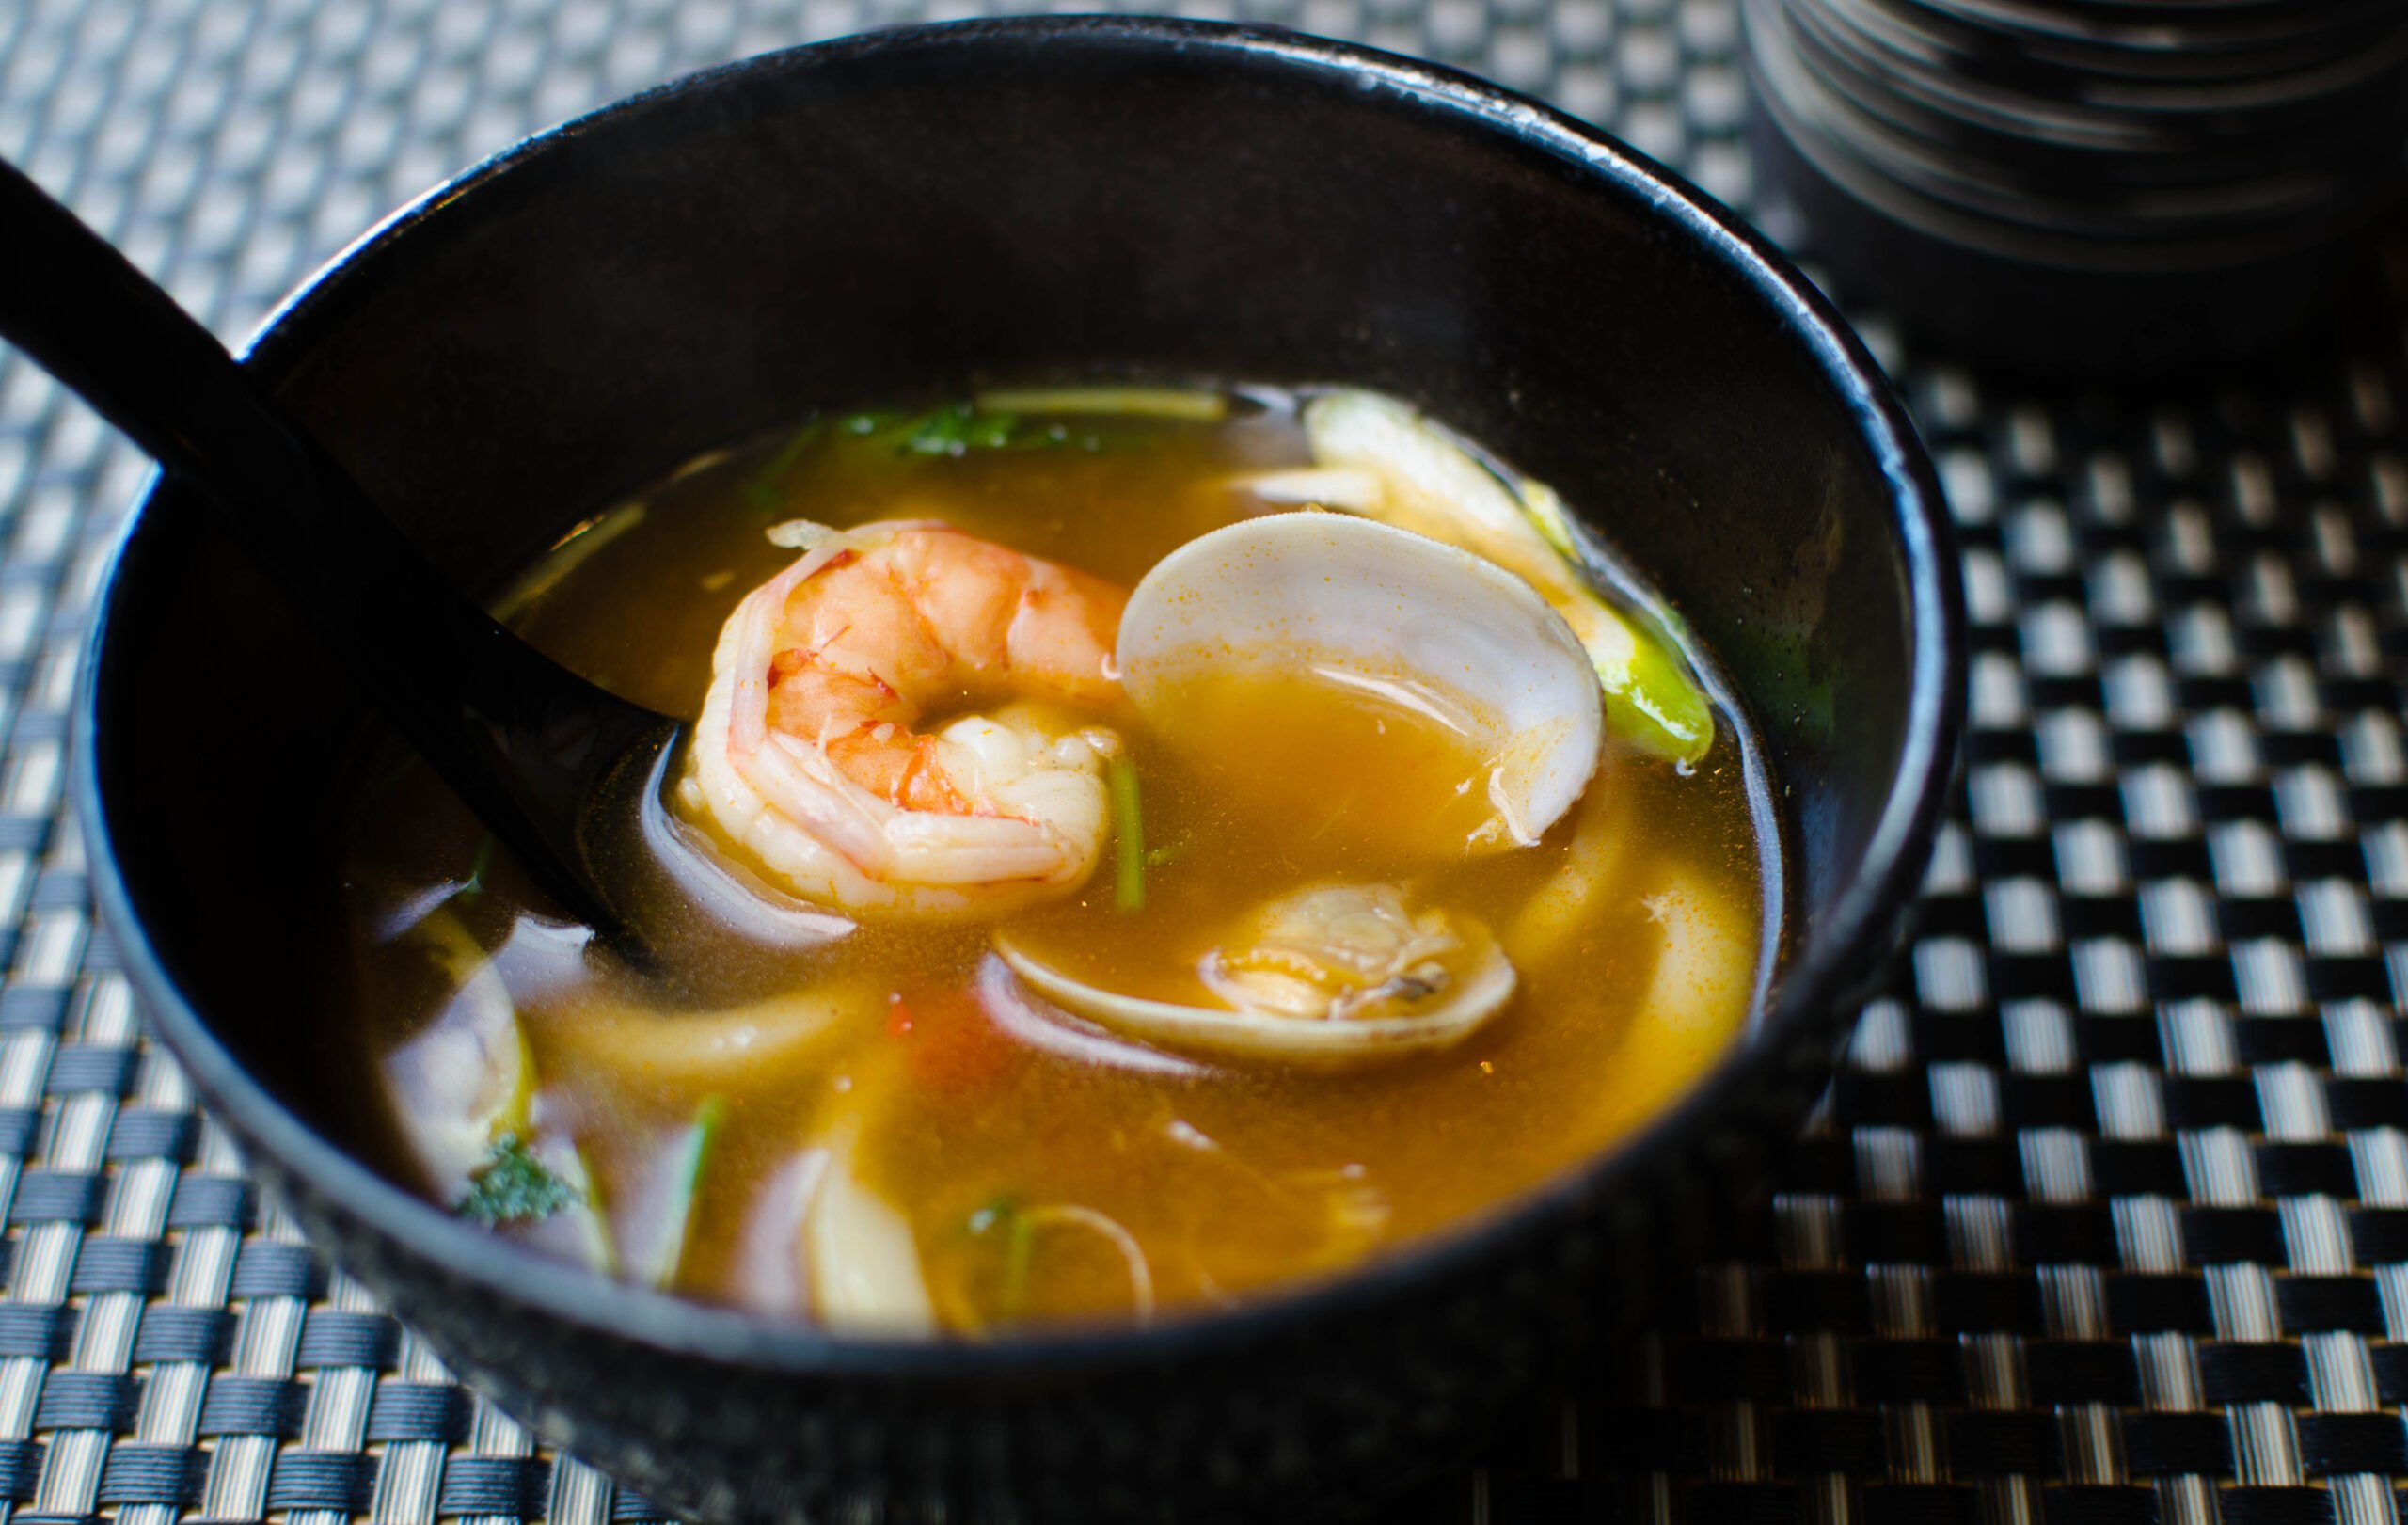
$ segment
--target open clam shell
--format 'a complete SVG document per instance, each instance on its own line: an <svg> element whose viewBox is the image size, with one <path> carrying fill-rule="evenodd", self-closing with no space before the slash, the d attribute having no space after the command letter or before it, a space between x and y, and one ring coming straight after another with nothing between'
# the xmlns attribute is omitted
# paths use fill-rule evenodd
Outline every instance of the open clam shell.
<svg viewBox="0 0 2408 1525"><path fill-rule="evenodd" d="M1126 692L1142 714L1160 722L1178 705L1181 681L1213 669L1312 667L1361 686L1388 685L1437 699L1452 725L1478 730L1490 756L1488 795L1503 829L1480 846L1532 845L1579 798L1596 769L1604 734L1601 693L1587 654L1567 624L1526 580L1478 556L1407 531L1348 516L1299 512L1245 520L1190 541L1159 563L1133 589L1117 633L1117 657Z"/></svg>
<svg viewBox="0 0 2408 1525"><path fill-rule="evenodd" d="M1301 923L1325 918L1338 953L1368 951L1396 966L1369 976L1353 995L1387 1015L1344 1015L1346 1000L1330 1002L1320 1016L1281 1009L1275 993L1259 1003L1241 994L1228 1007L1209 1007L1131 995L1096 985L1006 934L996 937L995 951L1027 988L1047 1001L1125 1037L1179 1054L1243 1062L1274 1062L1299 1069L1346 1069L1453 1046L1502 1011L1517 986L1517 974L1483 927L1450 917L1435 940L1403 913L1402 897L1386 886L1325 886L1276 902L1259 918L1264 945L1244 953L1293 954ZM1383 993L1413 977L1428 981L1421 989L1397 998ZM1207 976L1225 997L1238 993L1234 982ZM1367 940L1362 924L1368 915L1376 923Z"/></svg>

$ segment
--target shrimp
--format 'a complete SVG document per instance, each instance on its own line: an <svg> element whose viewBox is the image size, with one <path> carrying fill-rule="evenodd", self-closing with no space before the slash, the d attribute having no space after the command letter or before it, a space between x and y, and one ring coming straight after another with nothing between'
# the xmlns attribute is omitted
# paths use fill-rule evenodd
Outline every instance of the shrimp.
<svg viewBox="0 0 2408 1525"><path fill-rule="evenodd" d="M1075 888L1095 867L1107 829L1104 765L1121 744L1110 728L1070 721L1069 710L1111 705L1121 691L1111 652L1126 592L1100 580L930 521L880 521L837 534L813 526L781 527L809 545L801 557L741 601L723 627L679 800L802 898L843 909L939 918L990 913ZM966 715L929 734L913 727L930 713L1000 698L1008 702L993 713Z"/></svg>

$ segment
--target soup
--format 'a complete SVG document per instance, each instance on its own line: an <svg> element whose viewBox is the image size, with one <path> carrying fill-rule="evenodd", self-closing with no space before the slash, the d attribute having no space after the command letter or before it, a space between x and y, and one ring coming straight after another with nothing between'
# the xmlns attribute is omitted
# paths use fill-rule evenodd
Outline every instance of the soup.
<svg viewBox="0 0 2408 1525"><path fill-rule="evenodd" d="M1158 1318L1330 1275L1497 1209L1656 1114L1735 1037L1768 970L1782 924L1778 832L1743 717L1712 703L1701 654L1684 650L1552 498L1402 405L1366 393L1252 389L1033 391L917 409L833 414L701 462L576 530L499 600L500 612L550 655L642 704L701 718L671 793L678 821L662 850L701 908L735 896L769 909L782 934L746 955L679 968L631 965L559 916L444 789L410 762L363 769L345 873L360 1015L358 1054L390 1168L448 1208L610 1276L853 1331L971 1338L1030 1323Z"/></svg>

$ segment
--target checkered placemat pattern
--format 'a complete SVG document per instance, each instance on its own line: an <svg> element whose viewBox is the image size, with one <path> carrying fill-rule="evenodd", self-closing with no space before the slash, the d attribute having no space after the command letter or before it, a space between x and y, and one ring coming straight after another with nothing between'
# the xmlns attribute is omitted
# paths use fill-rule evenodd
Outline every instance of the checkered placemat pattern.
<svg viewBox="0 0 2408 1525"><path fill-rule="evenodd" d="M1921 932L1773 1199L1660 1333L1505 1422L1485 1467L1392 1511L1398 1519L1518 1525L1604 1519L1889 1525L2398 1525L2408 1498L2408 1083L2400 1069L2408 995L2408 250L2340 357L2257 375L2246 389L2084 396L1997 387L1863 325L1914 405L1961 526L1974 645L1969 777L1928 883ZM154 1049L88 906L79 843L61 818L65 710L105 546L145 465L24 361L0 353L0 1515L27 1521L248 1521L603 1525L657 1514L467 1394L356 1286L317 1265ZM952 0L0 0L0 147L230 338L385 209L530 130L695 66L867 26L971 12ZM1759 197L1741 144L1735 0L1246 0L1235 13L1462 63L1595 119L1794 241L1798 230Z"/></svg>

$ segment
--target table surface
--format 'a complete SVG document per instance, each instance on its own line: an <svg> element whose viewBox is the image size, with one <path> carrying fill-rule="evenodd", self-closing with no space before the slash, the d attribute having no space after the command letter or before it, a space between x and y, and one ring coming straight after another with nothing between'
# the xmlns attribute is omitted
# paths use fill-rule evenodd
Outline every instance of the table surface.
<svg viewBox="0 0 2408 1525"><path fill-rule="evenodd" d="M1394 1510L1398 1518L1517 1525L1589 1520L2396 1525L2408 1500L2408 761L2400 718L2408 649L2408 306L2401 281L2324 357L2213 386L2102 398L2004 385L1900 342L1877 311L1857 317L1914 406L1961 527L1973 648L1969 782L1941 838L1912 953L1862 1020L1836 1088L1733 1262L1701 1268L1693 1307L1557 1400L1506 1417L1485 1465ZM62 816L66 714L91 596L145 463L23 360L0 352L0 1512L25 1520L225 1521L647 1520L658 1512L475 1400L356 1285L319 1268L141 1027L138 1008L89 909L80 842ZM0 0L0 146L230 340L388 207L541 125L703 64L872 25L971 12L920 0ZM1545 95L1667 162L1796 245L1798 231L1759 197L1743 147L1733 0L1250 0L1237 13L1446 59Z"/></svg>

